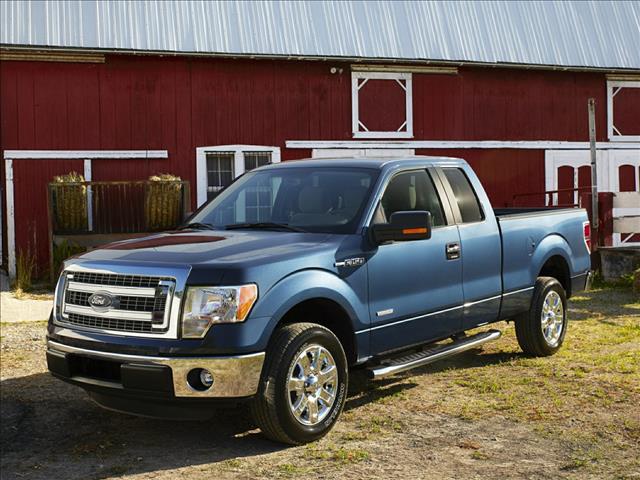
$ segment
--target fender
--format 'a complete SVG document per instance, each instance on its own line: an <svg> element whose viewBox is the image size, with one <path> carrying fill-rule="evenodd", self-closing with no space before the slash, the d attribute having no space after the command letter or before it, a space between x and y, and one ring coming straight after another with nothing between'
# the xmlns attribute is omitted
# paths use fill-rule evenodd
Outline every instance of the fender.
<svg viewBox="0 0 640 480"><path fill-rule="evenodd" d="M283 278L268 290L257 302L251 314L252 317L269 317L268 322L262 335L262 343L270 337L277 325L291 308L304 301L313 299L322 298L334 301L344 309L351 321L351 327L354 332L368 328L369 324L368 311L366 301L366 283L363 284L361 296L346 281L335 274L322 269L308 269L296 272Z"/></svg>
<svg viewBox="0 0 640 480"><path fill-rule="evenodd" d="M561 235L555 234L550 234L541 240L536 247L533 253L530 264L530 270L531 286L535 283L538 274L548 259L556 255L562 257L565 261L569 269L569 275L572 276L576 274L576 269L573 263L573 257L570 245Z"/></svg>

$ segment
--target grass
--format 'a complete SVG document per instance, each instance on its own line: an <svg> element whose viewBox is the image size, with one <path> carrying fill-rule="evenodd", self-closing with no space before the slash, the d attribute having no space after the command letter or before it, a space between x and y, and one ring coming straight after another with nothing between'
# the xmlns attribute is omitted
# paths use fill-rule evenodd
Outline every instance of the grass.
<svg viewBox="0 0 640 480"><path fill-rule="evenodd" d="M502 340L484 347L483 354L475 358L459 357L451 368L438 368L430 374L438 389L446 388L446 401L433 400L429 409L471 421L499 417L532 425L546 438L560 438L570 452L570 459L562 468L567 471L596 469L616 452L640 451L640 410L636 409L640 396L640 304L629 288L603 288L581 294L570 301L570 324L564 346L555 356L543 358L530 358L519 354L513 328L504 328ZM487 453L478 449L471 455L475 460ZM573 422L579 422L580 428L566 428ZM473 363L470 367L460 369L464 361Z"/></svg>

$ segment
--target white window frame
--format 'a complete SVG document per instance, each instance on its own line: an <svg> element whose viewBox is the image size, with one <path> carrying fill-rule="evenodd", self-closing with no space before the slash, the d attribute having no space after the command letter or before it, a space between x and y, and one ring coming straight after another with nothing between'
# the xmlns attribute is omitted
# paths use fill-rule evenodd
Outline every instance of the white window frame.
<svg viewBox="0 0 640 480"><path fill-rule="evenodd" d="M609 141L621 142L636 141L640 141L640 135L626 135L622 134L615 128L614 121L614 96L623 88L640 88L640 81L607 81L607 128Z"/></svg>
<svg viewBox="0 0 640 480"><path fill-rule="evenodd" d="M412 97L412 73L386 72L368 72L352 71L351 77L352 81L352 132L354 138L413 138L413 120ZM405 91L405 123L399 128L406 126L406 131L369 131L365 125L359 120L359 90L366 84L368 80L395 80ZM362 126L366 131L361 131ZM400 81L404 80L404 85Z"/></svg>
<svg viewBox="0 0 640 480"><path fill-rule="evenodd" d="M233 174L235 178L245 173L244 162L244 153L253 152L270 152L272 157L272 163L279 163L281 159L280 147L270 146L244 145L216 145L196 148L196 172L197 194L197 206L199 207L207 201L207 166L206 157L207 153L224 152L234 152L234 159Z"/></svg>

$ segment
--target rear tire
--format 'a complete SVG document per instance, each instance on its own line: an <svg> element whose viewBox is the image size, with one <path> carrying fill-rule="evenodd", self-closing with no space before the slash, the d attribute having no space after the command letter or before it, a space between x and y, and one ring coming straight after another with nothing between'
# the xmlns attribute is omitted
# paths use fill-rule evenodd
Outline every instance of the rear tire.
<svg viewBox="0 0 640 480"><path fill-rule="evenodd" d="M314 441L326 435L335 424L343 408L346 399L348 379L348 367L345 353L340 342L332 332L324 327L311 323L298 323L280 327L275 333L268 348L258 392L250 405L251 413L255 422L269 439L286 444L297 445Z"/></svg>
<svg viewBox="0 0 640 480"><path fill-rule="evenodd" d="M566 293L559 281L552 277L539 277L536 282L530 310L516 318L515 323L517 340L523 352L533 356L549 356L555 354L563 343L567 328L567 322Z"/></svg>

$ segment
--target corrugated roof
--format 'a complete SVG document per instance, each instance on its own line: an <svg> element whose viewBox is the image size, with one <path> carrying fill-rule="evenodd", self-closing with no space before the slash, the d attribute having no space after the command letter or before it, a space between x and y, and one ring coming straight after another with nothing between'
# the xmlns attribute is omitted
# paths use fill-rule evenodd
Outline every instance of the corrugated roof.
<svg viewBox="0 0 640 480"><path fill-rule="evenodd" d="M77 1L0 1L0 43L6 46L56 47L102 50L122 50L208 54L302 57L342 57L352 59L373 59L539 65L617 69L640 69L640 1L527 1L457 2L379 1L374 2L352 1L321 2L313 1Z"/></svg>

